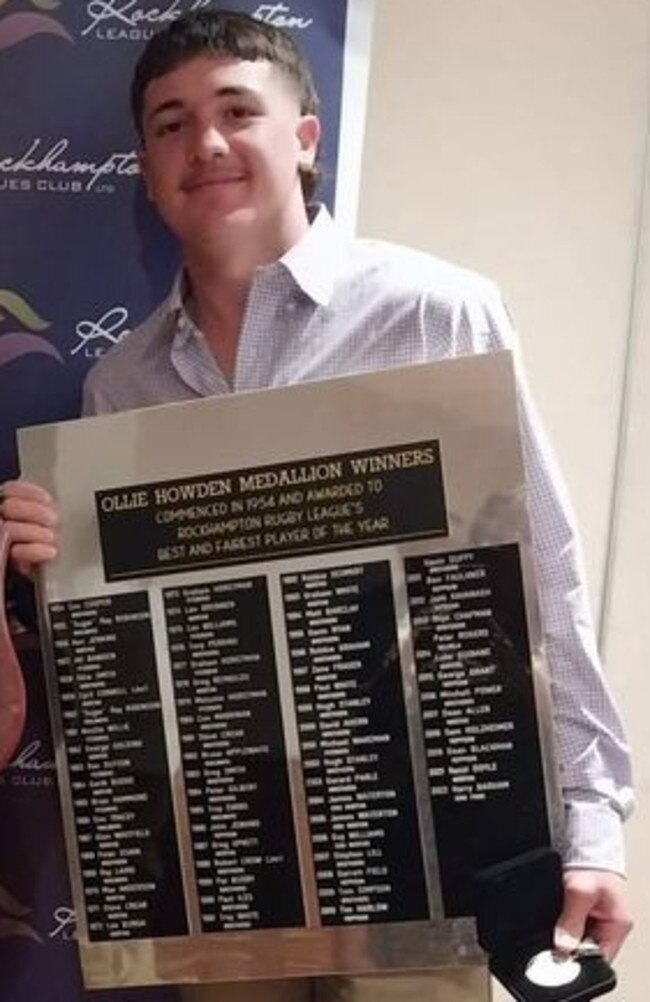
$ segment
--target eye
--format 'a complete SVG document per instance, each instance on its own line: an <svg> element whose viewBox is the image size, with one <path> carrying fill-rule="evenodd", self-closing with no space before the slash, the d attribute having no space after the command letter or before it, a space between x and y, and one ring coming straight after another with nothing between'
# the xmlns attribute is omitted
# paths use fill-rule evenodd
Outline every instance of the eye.
<svg viewBox="0 0 650 1002"><path fill-rule="evenodd" d="M162 137L174 134L180 132L184 126L184 120L180 119L171 119L169 120L160 122L155 126L154 133L155 137Z"/></svg>
<svg viewBox="0 0 650 1002"><path fill-rule="evenodd" d="M251 119L256 116L257 113L255 109L248 105L242 104L235 104L224 109L224 118L233 122L244 122Z"/></svg>

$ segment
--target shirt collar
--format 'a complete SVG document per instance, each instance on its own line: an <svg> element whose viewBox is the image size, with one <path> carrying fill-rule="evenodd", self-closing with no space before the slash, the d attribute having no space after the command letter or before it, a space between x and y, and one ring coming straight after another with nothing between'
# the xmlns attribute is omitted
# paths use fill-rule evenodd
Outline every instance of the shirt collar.
<svg viewBox="0 0 650 1002"><path fill-rule="evenodd" d="M300 289L317 304L323 306L327 305L331 300L337 275L342 259L342 241L336 226L325 205L317 205L315 209L310 227L297 243L284 254L279 263L287 269Z"/></svg>
<svg viewBox="0 0 650 1002"><path fill-rule="evenodd" d="M163 307L163 310L169 315L177 319L185 312L184 298L184 294L186 290L187 282L185 271L181 268L177 273L175 277L171 288Z"/></svg>

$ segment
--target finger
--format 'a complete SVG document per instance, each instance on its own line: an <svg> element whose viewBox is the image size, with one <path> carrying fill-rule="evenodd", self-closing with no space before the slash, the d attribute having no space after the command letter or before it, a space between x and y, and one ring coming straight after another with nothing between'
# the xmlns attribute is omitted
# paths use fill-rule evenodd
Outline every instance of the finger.
<svg viewBox="0 0 650 1002"><path fill-rule="evenodd" d="M564 954L576 946L576 937L582 938L585 932L593 938L608 959L613 959L633 925L627 897L625 879L618 873L609 871L578 869L566 869L564 876L564 909L558 920L555 932L556 948Z"/></svg>
<svg viewBox="0 0 650 1002"><path fill-rule="evenodd" d="M573 887L569 884L565 884L564 903L562 912L557 921L554 933L554 946L560 953L569 953L576 949L584 935L588 918L595 899L594 894L588 889L584 887Z"/></svg>
<svg viewBox="0 0 650 1002"><path fill-rule="evenodd" d="M56 546L44 543L32 543L28 544L17 544L12 548L11 557L18 571L26 576L30 577L35 567L54 559L57 555L58 551Z"/></svg>
<svg viewBox="0 0 650 1002"><path fill-rule="evenodd" d="M53 504L53 498L44 488L27 480L20 479L3 482L2 486L2 494L5 499L12 498L19 498L36 501L46 504Z"/></svg>
<svg viewBox="0 0 650 1002"><path fill-rule="evenodd" d="M632 922L628 919L594 922L589 929L591 935L600 948L606 960L611 961L615 958L632 927Z"/></svg>
<svg viewBox="0 0 650 1002"><path fill-rule="evenodd" d="M57 542L57 533L51 528L33 523L17 522L10 521L5 523L8 530L11 543L11 548L12 558L16 560L16 551L19 545L42 544L56 548Z"/></svg>
<svg viewBox="0 0 650 1002"><path fill-rule="evenodd" d="M5 495L1 508L2 516L5 522L15 524L23 523L48 527L55 527L59 521L56 509L53 504L37 500Z"/></svg>
<svg viewBox="0 0 650 1002"><path fill-rule="evenodd" d="M567 929L565 924L558 923L555 927L553 938L553 946L555 951L563 956L567 956L572 954L578 949L582 936L574 933Z"/></svg>
<svg viewBox="0 0 650 1002"><path fill-rule="evenodd" d="M595 940L608 960L613 959L616 955L633 927L633 922L625 894L614 893L608 896L600 907L596 906L592 911L588 924L589 935Z"/></svg>

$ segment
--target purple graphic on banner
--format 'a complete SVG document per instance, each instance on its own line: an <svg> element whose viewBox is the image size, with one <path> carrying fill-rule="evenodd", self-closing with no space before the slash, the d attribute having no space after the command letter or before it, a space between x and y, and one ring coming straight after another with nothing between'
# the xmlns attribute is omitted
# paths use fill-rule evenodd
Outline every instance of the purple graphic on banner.
<svg viewBox="0 0 650 1002"><path fill-rule="evenodd" d="M138 172L135 137L130 123L128 92L133 64L148 37L182 13L211 6L209 0L0 0L0 93L17 97L0 102L0 228L6 239L0 242L0 481L17 474L15 428L77 416L82 378L97 358L137 326L166 293L178 264L176 246L148 203ZM181 993L172 987L85 993L80 974L40 654L34 640L23 634L21 656L28 689L28 724L24 739L9 769L0 778L0 999L9 1002L177 1002ZM300 0L276 3L230 2L225 3L292 32L312 63L322 103L324 184L320 196L332 207L334 200L348 0Z"/></svg>
<svg viewBox="0 0 650 1002"><path fill-rule="evenodd" d="M0 51L7 49L39 34L47 34L56 36L72 43L72 37L60 23L51 17L37 13L26 12L9 15L0 22Z"/></svg>
<svg viewBox="0 0 650 1002"><path fill-rule="evenodd" d="M53 357L63 365L63 360L57 349L42 338L29 333L11 332L4 335L0 341L0 367L26 354L42 353Z"/></svg>
<svg viewBox="0 0 650 1002"><path fill-rule="evenodd" d="M20 296L10 290L0 290L0 368L23 355L38 353L48 355L63 364L63 359L59 351L44 338L34 333L26 332L2 331L2 322L7 313L11 314L14 319L19 321L32 332L46 329L51 325L41 319Z"/></svg>

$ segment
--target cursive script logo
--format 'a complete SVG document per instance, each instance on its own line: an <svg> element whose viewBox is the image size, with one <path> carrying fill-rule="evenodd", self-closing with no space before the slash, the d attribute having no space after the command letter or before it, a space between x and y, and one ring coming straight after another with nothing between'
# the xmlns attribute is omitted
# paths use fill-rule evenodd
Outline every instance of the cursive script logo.
<svg viewBox="0 0 650 1002"><path fill-rule="evenodd" d="M138 40L147 38L161 26L174 20L185 12L199 10L209 6L212 0L171 0L158 6L146 7L137 0L89 0L86 9L89 20L81 32L82 37L93 33L97 38L113 41L127 39ZM259 4L252 14L256 19L280 28L297 29L307 29L313 22L313 18L296 15L289 4L282 3Z"/></svg>
<svg viewBox="0 0 650 1002"><path fill-rule="evenodd" d="M112 152L99 161L73 158L69 154L70 141L64 137L47 147L41 138L34 138L25 152L17 156L0 156L0 190L7 185L21 190L93 192L114 192L114 185L107 185L104 180L109 177L130 177L139 174L136 152ZM12 186L9 179L14 180Z"/></svg>
<svg viewBox="0 0 650 1002"><path fill-rule="evenodd" d="M9 769L20 769L35 772L50 772L55 770L55 762L51 759L42 756L42 742L36 739L30 742L19 751L9 765Z"/></svg>
<svg viewBox="0 0 650 1002"><path fill-rule="evenodd" d="M158 6L146 7L135 0L90 0L86 8L90 21L81 31L82 36L94 33L109 40L125 37L121 34L109 34L99 29L108 25L117 26L122 29L135 29L139 34L127 34L127 37L143 37L142 30L147 28L154 29L179 17L182 13L207 7L212 0L193 0L188 4L178 0L170 0L166 6Z"/></svg>
<svg viewBox="0 0 650 1002"><path fill-rule="evenodd" d="M67 940L76 939L76 917L73 909L66 906L59 906L53 913L53 919L54 923L53 928L47 933L50 940Z"/></svg>
<svg viewBox="0 0 650 1002"><path fill-rule="evenodd" d="M305 17L294 14L290 6L284 3L277 3L273 4L259 4L252 16L265 23L284 29L296 29L305 30L313 24L314 19L311 17Z"/></svg>
<svg viewBox="0 0 650 1002"><path fill-rule="evenodd" d="M36 738L20 749L8 766L2 780L12 786L32 789L37 788L51 787L54 782L55 762L44 754L42 742Z"/></svg>
<svg viewBox="0 0 650 1002"><path fill-rule="evenodd" d="M76 325L75 331L79 339L78 343L71 349L70 354L74 355L83 349L85 357L96 358L102 354L112 345L117 343L123 339L130 333L130 329L125 326L128 322L128 310L124 307L118 305L107 311L98 320L80 320Z"/></svg>
<svg viewBox="0 0 650 1002"><path fill-rule="evenodd" d="M58 350L40 333L50 328L50 323L42 319L39 315L23 297L11 289L0 289L0 368L24 355L33 354L46 354L62 364L63 360ZM12 325L18 323L22 329L16 330L2 331L1 326L10 316Z"/></svg>

